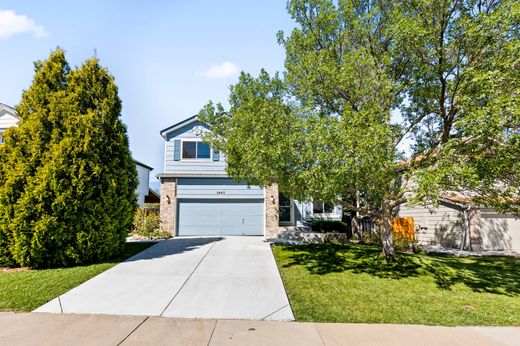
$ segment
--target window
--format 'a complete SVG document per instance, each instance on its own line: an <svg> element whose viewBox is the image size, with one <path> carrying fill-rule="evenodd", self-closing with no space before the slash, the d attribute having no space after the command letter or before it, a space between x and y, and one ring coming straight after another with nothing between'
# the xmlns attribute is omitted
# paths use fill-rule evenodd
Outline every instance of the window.
<svg viewBox="0 0 520 346"><path fill-rule="evenodd" d="M323 203L321 202L313 202L313 213L323 213Z"/></svg>
<svg viewBox="0 0 520 346"><path fill-rule="evenodd" d="M329 203L317 202L313 202L313 213L317 214L328 213L334 213L334 205Z"/></svg>
<svg viewBox="0 0 520 346"><path fill-rule="evenodd" d="M291 204L291 199L287 196L281 193L279 193L279 222L282 223L290 223L292 218L291 208L292 202Z"/></svg>
<svg viewBox="0 0 520 346"><path fill-rule="evenodd" d="M182 150L182 159L209 159L211 150L208 144L198 141L183 141Z"/></svg>

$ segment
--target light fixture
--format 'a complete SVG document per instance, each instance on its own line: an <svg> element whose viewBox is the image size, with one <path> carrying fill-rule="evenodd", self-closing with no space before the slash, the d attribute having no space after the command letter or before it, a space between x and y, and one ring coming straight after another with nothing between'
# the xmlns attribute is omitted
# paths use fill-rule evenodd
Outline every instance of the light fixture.
<svg viewBox="0 0 520 346"><path fill-rule="evenodd" d="M171 202L170 198L167 194L166 199L168 204L172 203Z"/></svg>

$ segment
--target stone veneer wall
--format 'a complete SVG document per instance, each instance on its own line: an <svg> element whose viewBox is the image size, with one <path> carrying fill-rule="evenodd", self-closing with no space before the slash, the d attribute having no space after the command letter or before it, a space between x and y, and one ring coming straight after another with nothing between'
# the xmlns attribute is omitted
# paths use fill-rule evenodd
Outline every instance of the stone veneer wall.
<svg viewBox="0 0 520 346"><path fill-rule="evenodd" d="M266 231L265 238L275 238L281 230L281 228L279 225L279 193L277 185L272 185L264 187L264 194L265 216L265 225Z"/></svg>
<svg viewBox="0 0 520 346"><path fill-rule="evenodd" d="M176 219L175 221L176 213L176 178L161 178L160 205L160 224L161 230L170 232L174 237L176 233L175 227L176 225Z"/></svg>

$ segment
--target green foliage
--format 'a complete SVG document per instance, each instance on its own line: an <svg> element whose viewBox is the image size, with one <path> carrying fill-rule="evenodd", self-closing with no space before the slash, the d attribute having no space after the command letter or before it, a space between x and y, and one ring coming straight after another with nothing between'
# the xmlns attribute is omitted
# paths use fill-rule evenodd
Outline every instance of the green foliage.
<svg viewBox="0 0 520 346"><path fill-rule="evenodd" d="M133 220L133 227L136 232L149 233L158 230L160 225L160 218L158 214L150 211L146 208L137 208Z"/></svg>
<svg viewBox="0 0 520 346"><path fill-rule="evenodd" d="M336 233L347 233L348 227L346 223L340 221L328 220L315 220L310 222L311 230L312 232L321 233L325 233L329 232Z"/></svg>
<svg viewBox="0 0 520 346"><path fill-rule="evenodd" d="M171 234L169 232L160 230L160 218L159 214L153 211L148 207L145 207L137 208L137 209L134 215L133 224L133 234L142 237L149 239L166 239L171 237Z"/></svg>
<svg viewBox="0 0 520 346"><path fill-rule="evenodd" d="M229 176L260 185L278 184L281 192L300 198L341 204L346 208L378 219L385 253L391 254L390 218L396 207L404 203L436 205L442 194L448 191L474 196L477 203L520 215L520 103L518 99L520 84L520 3L513 1L476 2L471 0L426 1L410 0L395 2L377 1L290 0L287 9L297 25L288 37L281 31L277 39L286 49L284 77L270 75L262 69L258 78L242 72L238 83L230 88L230 111L224 114L222 105L208 104L201 112L203 120L213 126L213 133L206 139L226 154ZM411 152L403 153L408 145Z"/></svg>
<svg viewBox="0 0 520 346"><path fill-rule="evenodd" d="M350 323L388 323L455 326L459 325L520 325L520 259L512 257L461 257L446 255L396 253L396 261L388 261L380 255L380 247L363 245L332 243L301 245L273 245L273 252L296 319L300 321Z"/></svg>
<svg viewBox="0 0 520 346"><path fill-rule="evenodd" d="M118 257L109 259L100 263L93 264L86 266L78 266L69 268L65 268L38 270L27 270L26 268L5 272L0 269L0 311L25 311L29 312L70 290L97 275L155 244L151 242L132 242L124 244L124 250Z"/></svg>
<svg viewBox="0 0 520 346"><path fill-rule="evenodd" d="M35 63L35 77L31 86L22 96L22 100L17 110L22 119L18 127L8 130L0 154L0 263L41 268L74 265L94 262L118 255L122 250L136 206L137 171L130 154L125 125L120 121L121 105L114 79L105 68L101 67L97 59L87 60L81 67L71 70L61 49L56 49L46 61Z"/></svg>

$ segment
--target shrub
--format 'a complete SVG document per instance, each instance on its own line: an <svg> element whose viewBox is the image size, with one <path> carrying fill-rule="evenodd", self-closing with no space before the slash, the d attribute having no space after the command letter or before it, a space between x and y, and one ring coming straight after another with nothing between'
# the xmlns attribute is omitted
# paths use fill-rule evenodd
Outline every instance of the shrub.
<svg viewBox="0 0 520 346"><path fill-rule="evenodd" d="M381 238L379 234L375 232L362 232L360 238L360 243L368 245L374 245L380 247L382 246L382 243Z"/></svg>
<svg viewBox="0 0 520 346"><path fill-rule="evenodd" d="M340 221L324 220L315 220L310 222L311 231L317 233L347 233L348 227L346 223Z"/></svg>
<svg viewBox="0 0 520 346"><path fill-rule="evenodd" d="M168 232L159 230L160 224L160 216L149 208L146 206L137 209L134 216L133 225L133 230L132 234L141 237L149 239L166 239L171 237L171 234Z"/></svg>
<svg viewBox="0 0 520 346"><path fill-rule="evenodd" d="M150 233L155 231L159 229L160 223L160 218L158 214L151 212L146 208L140 207L142 208L137 208L134 215L133 224L134 233Z"/></svg>

